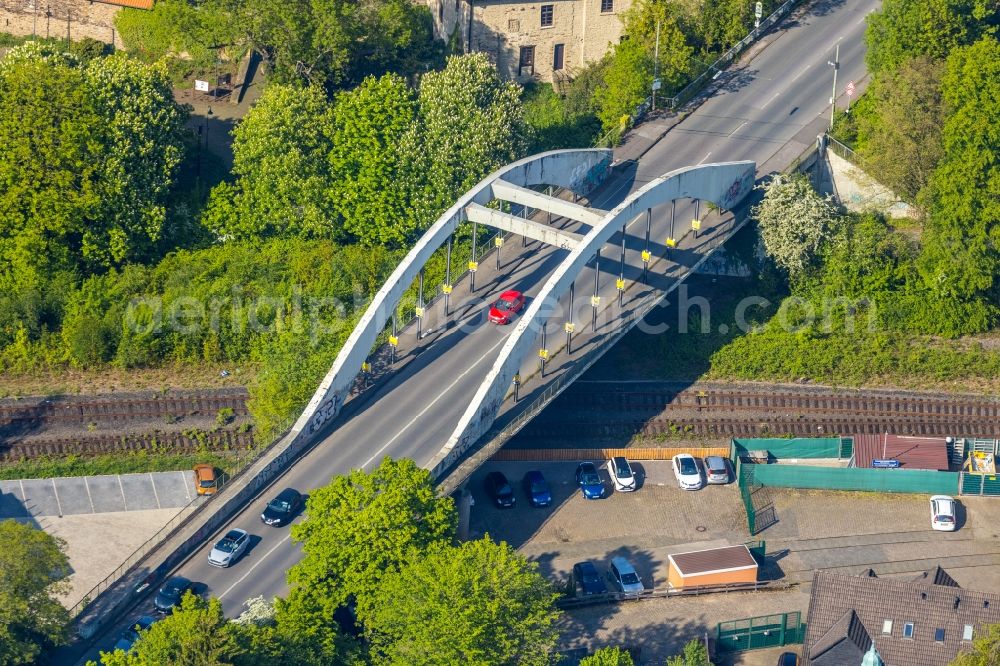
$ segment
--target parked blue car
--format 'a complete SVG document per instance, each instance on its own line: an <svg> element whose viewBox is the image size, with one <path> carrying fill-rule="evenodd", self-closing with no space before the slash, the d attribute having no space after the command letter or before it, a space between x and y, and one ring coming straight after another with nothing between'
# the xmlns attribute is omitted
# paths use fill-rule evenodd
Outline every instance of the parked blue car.
<svg viewBox="0 0 1000 666"><path fill-rule="evenodd" d="M530 504L535 507L544 507L549 506L552 502L552 496L549 485L540 471L533 470L527 472L523 478L523 484L525 492L529 499Z"/></svg>
<svg viewBox="0 0 1000 666"><path fill-rule="evenodd" d="M591 462L583 462L578 465L576 472L576 480L585 498L590 499L598 499L604 497L605 493L605 486L595 465Z"/></svg>

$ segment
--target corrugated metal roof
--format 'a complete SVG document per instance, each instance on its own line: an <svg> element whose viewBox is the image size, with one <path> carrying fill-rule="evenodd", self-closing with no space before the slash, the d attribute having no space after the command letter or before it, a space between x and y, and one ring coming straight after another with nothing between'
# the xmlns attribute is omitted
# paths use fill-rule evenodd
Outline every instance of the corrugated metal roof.
<svg viewBox="0 0 1000 666"><path fill-rule="evenodd" d="M154 5L154 0L95 0L100 3L125 7L148 10L152 10Z"/></svg>
<svg viewBox="0 0 1000 666"><path fill-rule="evenodd" d="M949 467L947 443L944 438L911 437L887 434L881 435L862 434L853 436L855 464L859 468L870 468L874 459L894 459L899 461L902 468L948 471Z"/></svg>
<svg viewBox="0 0 1000 666"><path fill-rule="evenodd" d="M744 569L758 566L746 545L740 545L676 554L672 554L668 556L680 573L685 576L696 575L736 569Z"/></svg>

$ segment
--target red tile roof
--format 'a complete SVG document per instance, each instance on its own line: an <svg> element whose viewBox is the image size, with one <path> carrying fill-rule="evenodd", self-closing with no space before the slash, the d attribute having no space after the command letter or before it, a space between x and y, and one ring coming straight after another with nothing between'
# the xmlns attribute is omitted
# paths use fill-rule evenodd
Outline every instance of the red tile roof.
<svg viewBox="0 0 1000 666"><path fill-rule="evenodd" d="M139 9L152 10L154 5L154 0L98 0L96 1L106 4Z"/></svg>
<svg viewBox="0 0 1000 666"><path fill-rule="evenodd" d="M912 437L886 434L880 435L865 435L853 435L855 464L859 468L871 468L873 459L894 459L899 461L902 468L947 471L949 469L947 444L944 438Z"/></svg>

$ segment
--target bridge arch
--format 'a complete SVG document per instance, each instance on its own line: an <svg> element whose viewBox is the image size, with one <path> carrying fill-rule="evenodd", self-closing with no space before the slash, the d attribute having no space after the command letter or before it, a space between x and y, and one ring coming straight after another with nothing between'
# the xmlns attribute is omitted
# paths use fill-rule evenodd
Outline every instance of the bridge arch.
<svg viewBox="0 0 1000 666"><path fill-rule="evenodd" d="M338 415L380 332L386 327L404 294L432 255L467 218L467 208L474 203L484 207L495 198L492 185L499 180L526 188L541 185L550 185L586 195L603 181L609 171L613 152L607 149L552 150L531 156L505 166L489 175L458 199L424 234L376 294L340 351L336 359L292 429L292 435L298 440L311 440L326 425Z"/></svg>
<svg viewBox="0 0 1000 666"><path fill-rule="evenodd" d="M453 465L493 424L515 375L527 357L534 354L539 322L559 315L544 306L555 302L564 295L593 256L626 224L645 212L674 200L688 198L711 202L721 209L730 210L738 205L753 188L756 166L752 160L694 166L672 171L652 181L625 199L622 203L606 214L601 222L595 225L552 274L537 297L531 302L501 350L492 368L480 386L449 440L430 465L437 476Z"/></svg>

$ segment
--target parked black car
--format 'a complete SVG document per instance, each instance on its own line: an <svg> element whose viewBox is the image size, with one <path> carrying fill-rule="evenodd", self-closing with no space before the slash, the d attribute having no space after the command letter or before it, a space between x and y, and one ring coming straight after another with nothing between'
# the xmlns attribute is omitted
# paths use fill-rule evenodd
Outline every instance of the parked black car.
<svg viewBox="0 0 1000 666"><path fill-rule="evenodd" d="M297 491L290 488L286 488L273 499L269 502L261 516L262 521L266 524L272 526L280 526L288 524L295 516L302 507L303 503L302 495Z"/></svg>
<svg viewBox="0 0 1000 666"><path fill-rule="evenodd" d="M485 480L485 486L487 494L492 498L497 506L501 508L512 508L515 504L515 498L512 487L505 476L500 472L495 471L488 474Z"/></svg>
<svg viewBox="0 0 1000 666"><path fill-rule="evenodd" d="M181 599L187 591L193 591L193 583L188 579L180 576L176 576L167 580L157 593L154 599L154 606L156 610L162 613L168 613L175 607L179 605Z"/></svg>
<svg viewBox="0 0 1000 666"><path fill-rule="evenodd" d="M796 654L791 652L785 652L780 655L778 659L778 666L796 666L798 663L798 658Z"/></svg>
<svg viewBox="0 0 1000 666"><path fill-rule="evenodd" d="M573 568L573 579L575 584L581 595L585 596L608 593L607 587L605 582L594 563L588 560L581 562L575 564Z"/></svg>

